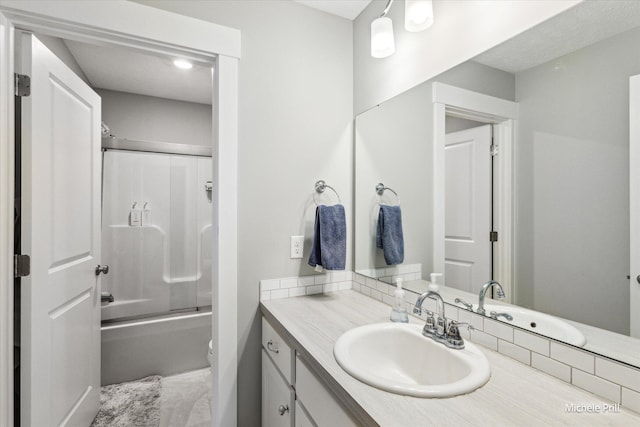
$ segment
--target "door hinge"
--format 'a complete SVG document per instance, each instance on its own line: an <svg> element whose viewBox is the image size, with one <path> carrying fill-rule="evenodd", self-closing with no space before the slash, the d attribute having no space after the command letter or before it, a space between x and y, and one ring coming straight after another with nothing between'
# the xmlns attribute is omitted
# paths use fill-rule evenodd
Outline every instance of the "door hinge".
<svg viewBox="0 0 640 427"><path fill-rule="evenodd" d="M491 231L490 234L490 242L497 242L498 240L498 232L496 231Z"/></svg>
<svg viewBox="0 0 640 427"><path fill-rule="evenodd" d="M14 278L24 277L30 275L30 257L27 255L14 255Z"/></svg>
<svg viewBox="0 0 640 427"><path fill-rule="evenodd" d="M14 74L15 80L15 95L20 97L29 96L31 92L30 83L30 78L28 75L18 74Z"/></svg>
<svg viewBox="0 0 640 427"><path fill-rule="evenodd" d="M491 144L490 149L491 156L496 156L498 154L499 148L497 144Z"/></svg>

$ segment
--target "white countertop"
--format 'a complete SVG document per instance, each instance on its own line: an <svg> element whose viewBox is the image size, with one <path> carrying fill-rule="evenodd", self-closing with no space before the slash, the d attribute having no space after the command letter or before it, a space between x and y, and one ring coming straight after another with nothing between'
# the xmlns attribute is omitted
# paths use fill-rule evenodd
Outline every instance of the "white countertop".
<svg viewBox="0 0 640 427"><path fill-rule="evenodd" d="M640 424L640 416L622 408L616 413L570 413L565 410L567 404L606 405L610 402L490 350L480 347L491 363L492 376L488 383L472 393L451 398L427 399L396 395L367 385L350 376L336 362L333 355L333 345L341 334L354 327L387 321L391 307L351 290L261 302L261 309L266 318L302 356L325 384L363 425L397 426L434 425L442 426L573 425L578 426L595 425L627 426ZM410 316L412 323L421 323L418 319Z"/></svg>

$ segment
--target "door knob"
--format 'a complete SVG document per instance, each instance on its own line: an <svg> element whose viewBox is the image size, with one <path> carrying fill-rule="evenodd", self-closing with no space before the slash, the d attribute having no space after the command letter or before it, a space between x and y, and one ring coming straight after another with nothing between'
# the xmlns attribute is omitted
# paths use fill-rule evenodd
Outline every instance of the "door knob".
<svg viewBox="0 0 640 427"><path fill-rule="evenodd" d="M97 276L101 274L108 274L109 270L109 266L107 265L103 265L105 266L98 265L95 269L95 275Z"/></svg>

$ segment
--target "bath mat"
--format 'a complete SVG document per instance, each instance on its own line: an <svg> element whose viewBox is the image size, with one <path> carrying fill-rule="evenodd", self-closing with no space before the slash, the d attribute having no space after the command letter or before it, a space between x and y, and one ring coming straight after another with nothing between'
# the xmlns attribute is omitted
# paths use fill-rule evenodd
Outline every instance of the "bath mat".
<svg viewBox="0 0 640 427"><path fill-rule="evenodd" d="M161 376L150 376L139 380L101 387L100 404L100 409L91 427L155 427L160 425L160 408Z"/></svg>

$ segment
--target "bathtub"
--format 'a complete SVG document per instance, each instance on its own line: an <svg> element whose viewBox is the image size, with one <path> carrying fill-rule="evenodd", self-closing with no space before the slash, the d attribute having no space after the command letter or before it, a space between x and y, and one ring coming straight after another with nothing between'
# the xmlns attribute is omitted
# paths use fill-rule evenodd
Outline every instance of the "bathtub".
<svg viewBox="0 0 640 427"><path fill-rule="evenodd" d="M101 384L105 385L138 379L150 375L170 375L186 371L208 367L209 365L207 358L208 344L211 339L211 308L206 310L141 319L104 323L101 328Z"/></svg>

